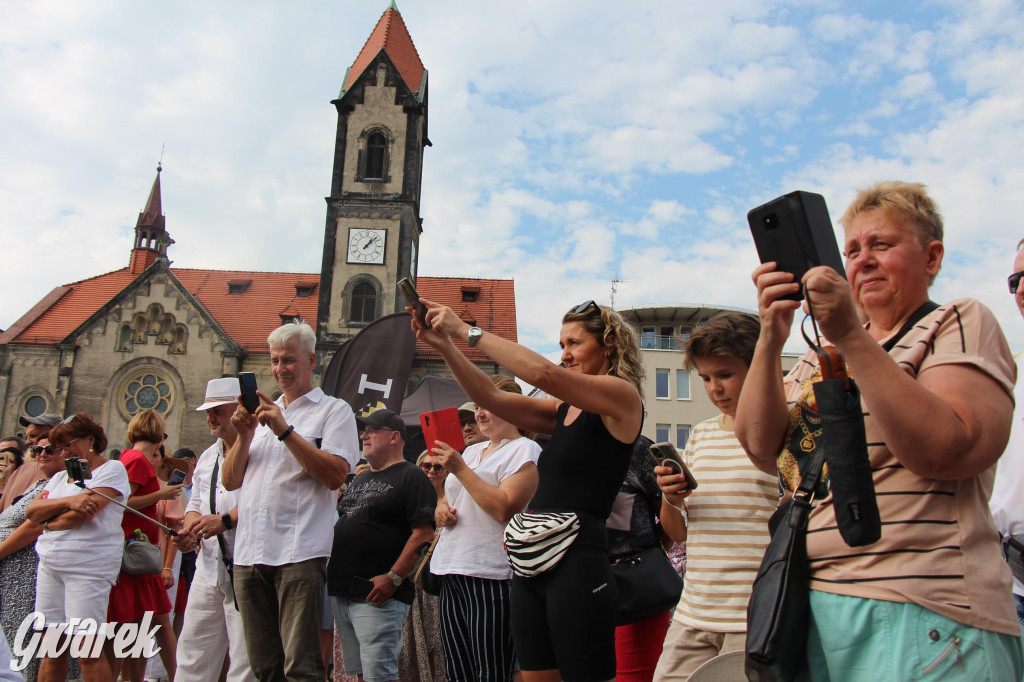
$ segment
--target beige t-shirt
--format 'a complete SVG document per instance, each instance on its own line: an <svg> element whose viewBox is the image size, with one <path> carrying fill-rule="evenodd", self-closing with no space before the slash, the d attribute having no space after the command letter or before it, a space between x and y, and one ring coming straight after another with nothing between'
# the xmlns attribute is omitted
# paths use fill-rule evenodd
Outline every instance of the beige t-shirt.
<svg viewBox="0 0 1024 682"><path fill-rule="evenodd" d="M687 564L683 593L674 613L675 620L690 627L717 632L745 632L747 607L753 583L769 540L768 521L778 503L778 483L775 477L764 473L754 467L731 429L723 428L721 415L697 424L686 444L684 459L699 485L685 501L688 517Z"/></svg>
<svg viewBox="0 0 1024 682"><path fill-rule="evenodd" d="M807 542L812 588L823 592L890 601L913 603L969 626L1018 636L1020 634L1011 597L1011 575L1000 554L999 540L987 503L992 489L995 467L975 476L955 481L927 479L908 471L887 448L872 417L862 403L871 466L882 523L882 539L865 547L847 547L837 529L831 494L816 504L810 516ZM913 377L931 367L952 364L969 365L993 378L1012 397L1016 374L1014 359L996 319L986 307L974 299L957 299L938 308L918 322L890 351L890 356ZM819 433L812 417L805 412L813 381L821 380L814 353L810 350L785 379L791 413L785 448L779 458L779 472L792 489L795 473L793 450L803 462L815 450Z"/></svg>

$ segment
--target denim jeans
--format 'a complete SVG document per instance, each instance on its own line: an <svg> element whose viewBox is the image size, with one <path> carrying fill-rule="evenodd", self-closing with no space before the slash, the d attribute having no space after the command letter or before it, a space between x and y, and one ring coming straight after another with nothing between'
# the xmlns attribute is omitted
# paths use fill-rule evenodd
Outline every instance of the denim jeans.
<svg viewBox="0 0 1024 682"><path fill-rule="evenodd" d="M384 682L398 679L398 658L402 643L402 630L410 605L393 599L388 600L378 607L368 602L350 599L346 597L331 596L331 602L335 619L335 624L341 644L346 672L350 675L361 675L366 682Z"/></svg>

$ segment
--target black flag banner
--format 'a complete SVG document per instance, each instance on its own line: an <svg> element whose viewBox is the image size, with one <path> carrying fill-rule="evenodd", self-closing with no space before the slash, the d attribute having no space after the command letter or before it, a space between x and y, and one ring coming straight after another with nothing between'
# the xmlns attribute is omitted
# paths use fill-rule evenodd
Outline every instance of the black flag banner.
<svg viewBox="0 0 1024 682"><path fill-rule="evenodd" d="M383 317L369 324L337 352L326 368L321 386L325 393L346 401L357 415L364 416L378 409L386 408L400 414L412 366L416 339L410 324L411 316L404 312Z"/></svg>

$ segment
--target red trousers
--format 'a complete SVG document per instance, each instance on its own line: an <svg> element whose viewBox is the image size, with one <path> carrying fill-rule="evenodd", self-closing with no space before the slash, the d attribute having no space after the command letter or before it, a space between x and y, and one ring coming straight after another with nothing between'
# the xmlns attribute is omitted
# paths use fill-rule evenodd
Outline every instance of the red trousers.
<svg viewBox="0 0 1024 682"><path fill-rule="evenodd" d="M672 616L671 610L645 620L616 627L615 640L617 671L617 682L652 682L657 663L662 652L663 645Z"/></svg>

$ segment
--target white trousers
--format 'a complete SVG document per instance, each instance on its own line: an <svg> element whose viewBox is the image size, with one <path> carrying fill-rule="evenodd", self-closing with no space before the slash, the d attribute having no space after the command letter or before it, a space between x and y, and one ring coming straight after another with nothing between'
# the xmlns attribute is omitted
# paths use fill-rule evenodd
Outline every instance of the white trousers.
<svg viewBox="0 0 1024 682"><path fill-rule="evenodd" d="M230 655L230 665L227 677L228 682L255 682L256 678L249 666L241 618L235 608L230 586L212 587L195 579L190 588L183 626L177 649L177 682L218 682L226 653Z"/></svg>

